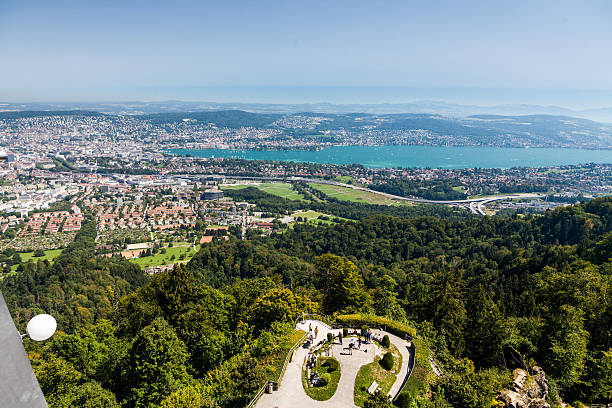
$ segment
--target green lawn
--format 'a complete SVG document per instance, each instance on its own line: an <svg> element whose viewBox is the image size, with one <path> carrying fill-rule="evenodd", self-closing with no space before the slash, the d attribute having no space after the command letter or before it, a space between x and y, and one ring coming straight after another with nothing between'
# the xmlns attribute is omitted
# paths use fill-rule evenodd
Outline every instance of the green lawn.
<svg viewBox="0 0 612 408"><path fill-rule="evenodd" d="M298 211L292 214L293 217L300 217L305 218L309 220L312 220L317 218L322 215L326 215L326 214L316 211L312 210L309 210L305 211Z"/></svg>
<svg viewBox="0 0 612 408"><path fill-rule="evenodd" d="M185 246L178 246L174 246L165 248L167 253L163 254L160 252L151 256L130 259L130 261L138 265L143 268L154 266L160 266L191 259L196 252L193 249L193 245ZM183 259L179 259L182 254L186 255ZM174 254L175 259L171 259Z"/></svg>
<svg viewBox="0 0 612 408"><path fill-rule="evenodd" d="M286 183L279 183L269 183L247 184L236 185L222 186L221 189L241 189L249 187L255 187L267 193L288 199L293 200L306 201L304 196L300 193L293 189L292 184Z"/></svg>
<svg viewBox="0 0 612 408"><path fill-rule="evenodd" d="M318 360L316 370L320 375L326 374L330 374L330 382L324 386L309 386L308 377L308 369L303 370L302 381L303 386L306 393L308 395L313 399L319 401L325 401L330 399L335 394L341 374L340 363L333 357L320 357Z"/></svg>
<svg viewBox="0 0 612 408"><path fill-rule="evenodd" d="M22 260L22 263L25 263L31 260L34 262L46 260L50 260L51 261L60 255L63 249L56 249L52 250L45 250L45 256L41 257L33 257L34 252L30 252L20 253L19 254ZM13 270L17 269L18 265L14 265L10 268Z"/></svg>
<svg viewBox="0 0 612 408"><path fill-rule="evenodd" d="M392 199L380 194L370 192L361 190L357 190L347 187L326 184L314 183L308 184L313 188L321 191L327 195L342 200L354 202L359 202L372 204L393 205L409 204L408 202Z"/></svg>
<svg viewBox="0 0 612 408"><path fill-rule="evenodd" d="M292 214L293 217L299 217L306 218L309 223L320 225L325 225L334 224L333 220L337 220L348 221L348 219L327 214L312 210L305 211L298 211ZM328 217L331 219L326 220L318 219L321 216Z"/></svg>
<svg viewBox="0 0 612 408"><path fill-rule="evenodd" d="M355 183L353 178L350 176L337 176L333 178L336 181L347 184L353 184ZM352 182L354 183L351 183Z"/></svg>
<svg viewBox="0 0 612 408"><path fill-rule="evenodd" d="M388 393L394 383L402 365L402 357L396 346L392 344L389 349L385 349L377 342L378 347L385 351L391 351L394 356L394 365L392 370L388 371L383 368L380 364L381 357L376 357L373 362L361 367L358 373L355 381L354 396L354 400L355 404L361 407L369 395L367 391L374 380L379 384L384 394Z"/></svg>
<svg viewBox="0 0 612 408"><path fill-rule="evenodd" d="M52 260L59 256L62 251L62 249L55 249L53 250L46 250L45 252L45 256L41 257L33 257L34 252L19 253L23 262L26 262L33 258L34 261L39 260Z"/></svg>

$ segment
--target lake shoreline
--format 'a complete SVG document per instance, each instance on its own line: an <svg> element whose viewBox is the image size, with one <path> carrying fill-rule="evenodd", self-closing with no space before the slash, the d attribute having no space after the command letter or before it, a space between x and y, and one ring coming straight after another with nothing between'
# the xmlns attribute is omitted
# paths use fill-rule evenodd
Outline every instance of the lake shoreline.
<svg viewBox="0 0 612 408"><path fill-rule="evenodd" d="M547 148L432 146L408 145L382 145L380 146L333 146L318 150L255 150L233 149L164 149L165 153L181 156L189 156L203 158L228 158L237 159L345 165L358 164L370 168L428 168L451 169L488 168L544 167L586 164L612 164L612 150L601 149Z"/></svg>

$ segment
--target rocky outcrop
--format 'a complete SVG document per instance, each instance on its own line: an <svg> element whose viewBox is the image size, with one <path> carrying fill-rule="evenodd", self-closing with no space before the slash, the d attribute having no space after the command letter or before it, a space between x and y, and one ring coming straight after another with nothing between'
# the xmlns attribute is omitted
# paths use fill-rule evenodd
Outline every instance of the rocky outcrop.
<svg viewBox="0 0 612 408"><path fill-rule="evenodd" d="M535 366L528 372L522 369L518 369L514 370L514 379L512 387L501 392L497 399L500 403L500 407L509 408L550 408L550 405L545 401L548 394L548 383L544 372L541 367Z"/></svg>

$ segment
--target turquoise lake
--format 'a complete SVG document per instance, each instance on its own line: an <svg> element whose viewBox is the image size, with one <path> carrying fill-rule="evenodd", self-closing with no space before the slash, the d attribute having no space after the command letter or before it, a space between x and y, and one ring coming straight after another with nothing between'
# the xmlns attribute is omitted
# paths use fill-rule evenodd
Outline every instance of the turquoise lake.
<svg viewBox="0 0 612 408"><path fill-rule="evenodd" d="M463 168L491 168L536 167L591 163L612 163L612 150L596 150L553 148L532 148L528 149L514 148L480 147L394 146L338 146L315 151L292 150L288 151L268 151L221 149L171 149L166 152L178 155L190 155L195 157L236 158L254 160L264 160L306 162L326 164L349 164L356 163L373 168L391 167L446 168L450 169Z"/></svg>

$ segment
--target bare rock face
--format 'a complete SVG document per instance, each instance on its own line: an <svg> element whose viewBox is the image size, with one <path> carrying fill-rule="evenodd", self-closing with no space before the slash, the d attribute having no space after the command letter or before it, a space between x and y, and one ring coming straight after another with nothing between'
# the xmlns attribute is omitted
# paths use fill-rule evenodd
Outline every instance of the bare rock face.
<svg viewBox="0 0 612 408"><path fill-rule="evenodd" d="M500 406L506 408L550 408L550 405L545 401L548 394L548 383L544 372L541 367L535 366L530 370L531 374L522 369L518 369L514 370L514 379L512 387L501 392L497 399L501 404Z"/></svg>

